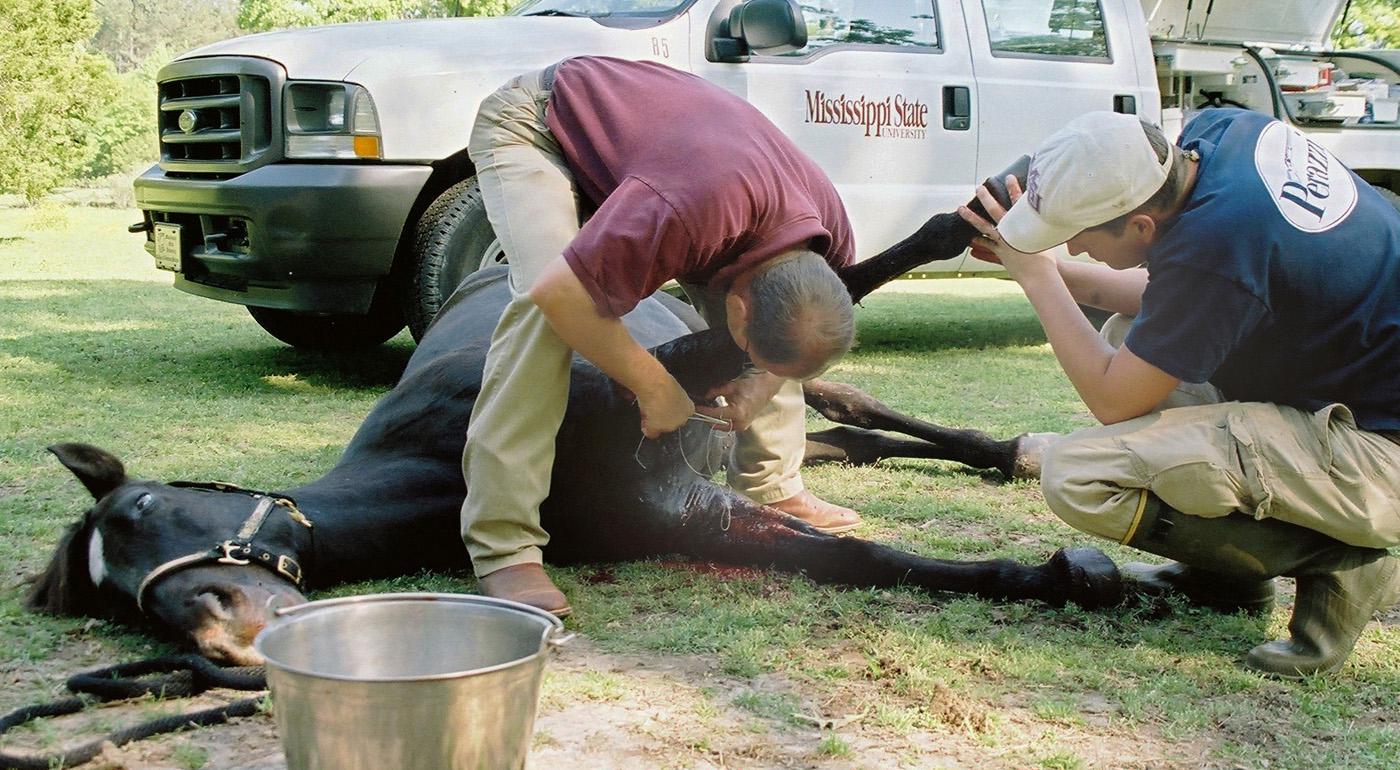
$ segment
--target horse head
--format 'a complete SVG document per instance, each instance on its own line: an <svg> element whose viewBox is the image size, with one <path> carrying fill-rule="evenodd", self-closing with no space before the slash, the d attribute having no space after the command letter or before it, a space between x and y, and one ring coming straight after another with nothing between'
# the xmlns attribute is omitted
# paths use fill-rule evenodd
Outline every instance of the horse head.
<svg viewBox="0 0 1400 770"><path fill-rule="evenodd" d="M243 666L262 662L250 645L275 607L303 602L301 553L309 552L311 527L289 498L218 484L163 483L129 478L120 460L104 450L86 444L61 444L49 448L94 496L95 504L67 531L44 573L38 578L28 599L29 608L57 614L120 617L143 613L188 640L206 657Z"/></svg>

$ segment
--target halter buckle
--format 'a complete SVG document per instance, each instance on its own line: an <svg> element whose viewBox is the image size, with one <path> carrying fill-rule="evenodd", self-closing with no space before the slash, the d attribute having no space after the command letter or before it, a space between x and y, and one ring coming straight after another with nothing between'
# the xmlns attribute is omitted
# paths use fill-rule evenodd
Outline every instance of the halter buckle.
<svg viewBox="0 0 1400 770"><path fill-rule="evenodd" d="M226 541L215 546L223 554L217 559L217 563L240 566L251 564L250 560L246 559L241 559L233 555L235 551L240 551L247 552L247 548L233 541Z"/></svg>
<svg viewBox="0 0 1400 770"><path fill-rule="evenodd" d="M276 567L276 572L289 579L299 588L302 584L302 571L299 564L293 559L283 554L279 554L277 558Z"/></svg>

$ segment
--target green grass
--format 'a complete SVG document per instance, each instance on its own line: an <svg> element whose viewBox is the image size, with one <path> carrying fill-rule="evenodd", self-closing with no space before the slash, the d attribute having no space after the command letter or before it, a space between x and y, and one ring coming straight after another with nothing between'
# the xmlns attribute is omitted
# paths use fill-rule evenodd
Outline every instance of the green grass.
<svg viewBox="0 0 1400 770"><path fill-rule="evenodd" d="M721 697L693 717L704 724L711 710L731 707L777 731L800 728L793 715L826 703L837 716L863 714L859 727L900 748L915 732L949 737L1012 766L1067 768L1104 765L1083 742L1152 743L1159 765L1182 766L1199 758L1216 766L1393 768L1400 765L1400 627L1370 626L1349 663L1334 679L1293 683L1268 680L1240 669L1237 661L1250 646L1285 631L1286 608L1261 621L1180 608L1088 612L900 590L841 590L782 573L711 574L657 561L553 570L577 611L571 625L603 650L630 654L704 656L717 673L756 685ZM413 348L405 334L371 354L343 356L299 354L263 334L241 309L175 292L126 229L135 212L88 209L0 210L0 561L0 645L6 670L39 671L51 657L95 665L165 652L167 643L120 625L36 616L21 610L21 576L41 569L64 527L81 515L89 500L78 483L43 448L58 441L85 441L112 450L136 477L228 480L254 487L284 487L314 479L330 467L373 402L392 385ZM1012 283L982 280L901 282L870 297L860 311L860 345L832 374L922 419L1004 435L1088 426L1092 422L1059 372L1029 306ZM863 535L932 557L973 559L995 555L1038 562L1062 544L1099 545L1120 563L1134 554L1071 530L1045 510L1038 488L940 462L905 460L868 468L820 467L806 473L814 491L865 512ZM324 595L391 590L473 590L465 564L461 571L338 587ZM601 673L558 680L553 697L605 701L631 697L625 676ZM48 696L55 680L9 676L4 708ZM856 760L847 730L823 732L813 751L831 761ZM176 762L199 766L193 752ZM913 744L896 752L917 757Z"/></svg>

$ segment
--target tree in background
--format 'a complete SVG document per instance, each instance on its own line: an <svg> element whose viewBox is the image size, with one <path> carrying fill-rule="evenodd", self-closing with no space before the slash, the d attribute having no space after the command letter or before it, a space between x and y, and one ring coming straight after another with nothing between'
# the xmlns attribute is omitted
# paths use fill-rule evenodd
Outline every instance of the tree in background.
<svg viewBox="0 0 1400 770"><path fill-rule="evenodd" d="M101 24L92 40L92 46L111 60L120 74L141 69L156 52L162 60L168 60L171 56L201 45L238 36L238 0L95 0L95 14Z"/></svg>
<svg viewBox="0 0 1400 770"><path fill-rule="evenodd" d="M89 179L98 179L115 174L127 173L154 162L158 155L157 126L157 96L156 75L160 67L171 58L170 50L163 48L152 49L138 68L115 75L112 98L103 108L92 124L90 130L95 151L87 166L80 170L79 176Z"/></svg>
<svg viewBox="0 0 1400 770"><path fill-rule="evenodd" d="M0 0L0 68L0 180L0 192L14 192L32 202L85 169L98 151L91 127L114 93L114 71L110 62L85 47L97 27L90 0Z"/></svg>
<svg viewBox="0 0 1400 770"><path fill-rule="evenodd" d="M508 0L238 0L238 24L241 29L250 32L336 23L397 19L461 16L489 16L502 14L510 6Z"/></svg>
<svg viewBox="0 0 1400 770"><path fill-rule="evenodd" d="M1344 22L1334 29L1332 43L1337 48L1395 49L1400 47L1400 4L1395 0L1352 0Z"/></svg>
<svg viewBox="0 0 1400 770"><path fill-rule="evenodd" d="M240 34L237 24L238 0L94 0L94 14L100 24L90 46L110 59L117 72L112 97L90 126L95 152L79 175L95 179L127 172L155 160L158 152L156 110L156 75L160 67L183 51Z"/></svg>

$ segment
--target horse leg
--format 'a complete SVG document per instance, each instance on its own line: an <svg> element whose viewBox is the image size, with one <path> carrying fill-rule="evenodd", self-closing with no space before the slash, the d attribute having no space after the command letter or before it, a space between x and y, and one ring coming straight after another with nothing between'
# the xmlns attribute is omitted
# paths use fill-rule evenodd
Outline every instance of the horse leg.
<svg viewBox="0 0 1400 770"><path fill-rule="evenodd" d="M803 383L806 403L829 420L855 428L845 430L837 429L808 435L809 449L815 453L808 456L815 461L843 460L857 464L875 461L884 457L914 457L952 460L972 467L998 469L1006 478L1023 477L1025 463L1018 463L1019 449L1029 434L1002 441L980 431L948 428L925 422L897 412L868 394L852 386L828 381L813 380ZM880 435L876 430L898 432L919 439L915 442Z"/></svg>
<svg viewBox="0 0 1400 770"><path fill-rule="evenodd" d="M844 425L817 432L809 432L806 437L807 441L803 464L811 465L827 462L838 462L854 465L870 465L886 458L954 459L946 447L919 439L901 438L886 433Z"/></svg>
<svg viewBox="0 0 1400 770"><path fill-rule="evenodd" d="M924 558L866 540L822 534L800 520L751 501L723 487L700 481L687 492L677 549L686 556L722 563L799 572L823 583L872 587L915 586L928 591L945 591L970 594L997 600L1036 599L1058 607L1069 601L1090 609L1114 605L1122 599L1118 569L1103 553L1093 548L1060 549L1044 564L1029 566L1005 559L964 562Z"/></svg>
<svg viewBox="0 0 1400 770"><path fill-rule="evenodd" d="M924 263L952 258L960 255L978 233L956 213L935 214L913 234L878 254L842 269L838 271L854 302L858 302L875 289ZM1021 180L1024 189L1030 161L1030 156L1023 156L1002 171L983 182L1003 206L1011 207L1010 197L1004 181L1009 174ZM976 213L987 219L987 214L980 201L974 197L967 204Z"/></svg>

